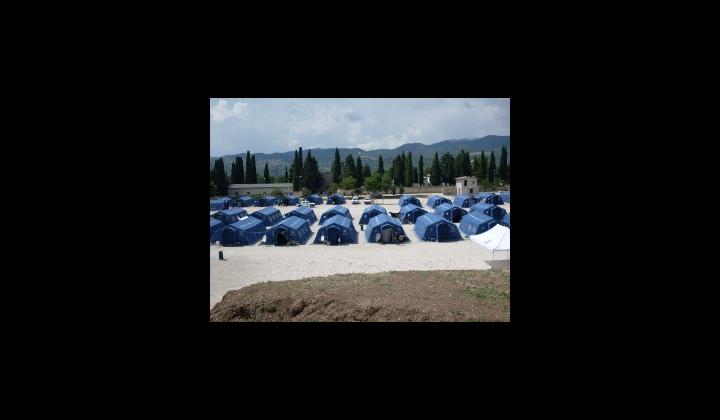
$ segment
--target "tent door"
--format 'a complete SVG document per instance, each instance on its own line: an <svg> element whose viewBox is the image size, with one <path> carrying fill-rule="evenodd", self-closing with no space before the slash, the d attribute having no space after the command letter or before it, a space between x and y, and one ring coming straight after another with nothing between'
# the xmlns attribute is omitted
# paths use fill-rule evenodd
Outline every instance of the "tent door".
<svg viewBox="0 0 720 420"><path fill-rule="evenodd" d="M235 239L235 235L233 229L227 228L229 229L224 229L222 232L222 243L224 246L235 245L236 240Z"/></svg>
<svg viewBox="0 0 720 420"><path fill-rule="evenodd" d="M383 243L390 243L394 242L394 230L392 226L386 226L382 228L380 242Z"/></svg>
<svg viewBox="0 0 720 420"><path fill-rule="evenodd" d="M287 245L287 231L283 229L277 229L276 233L275 244L275 245L279 246L283 246Z"/></svg>
<svg viewBox="0 0 720 420"><path fill-rule="evenodd" d="M329 227L326 232L329 244L331 245L335 245L339 244L340 234L340 230L336 227Z"/></svg>
<svg viewBox="0 0 720 420"><path fill-rule="evenodd" d="M453 221L453 223L457 223L461 222L462 216L462 212L458 210L454 212L452 217Z"/></svg>
<svg viewBox="0 0 720 420"><path fill-rule="evenodd" d="M443 242L448 240L449 238L449 227L448 225L444 223L440 223L438 226L437 231L437 237L438 235L437 241L439 242Z"/></svg>

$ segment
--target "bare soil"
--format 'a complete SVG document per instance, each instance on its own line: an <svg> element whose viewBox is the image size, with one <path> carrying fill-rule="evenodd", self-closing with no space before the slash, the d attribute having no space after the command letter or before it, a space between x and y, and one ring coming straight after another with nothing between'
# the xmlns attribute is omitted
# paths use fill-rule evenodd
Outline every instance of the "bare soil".
<svg viewBox="0 0 720 420"><path fill-rule="evenodd" d="M489 321L510 322L510 269L486 270L430 271L398 271L378 273L339 274L326 277L316 277L297 280L256 283L227 293L210 311L210 321Z"/></svg>

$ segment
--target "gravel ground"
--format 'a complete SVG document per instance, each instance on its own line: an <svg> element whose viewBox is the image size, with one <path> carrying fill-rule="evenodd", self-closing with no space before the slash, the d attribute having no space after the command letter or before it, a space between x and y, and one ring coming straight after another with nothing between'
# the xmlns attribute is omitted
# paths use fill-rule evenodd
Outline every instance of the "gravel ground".
<svg viewBox="0 0 720 420"><path fill-rule="evenodd" d="M363 211L368 206L363 204L353 205L348 202L344 205L352 211L353 223L358 231L358 243L339 246L312 245L319 223L311 224L313 234L304 246L284 247L257 245L237 247L210 246L210 307L221 300L226 292L259 282L271 281L294 280L309 277L319 277L337 274L362 273L374 273L390 271L431 270L486 270L492 267L484 261L493 259L491 252L465 238L460 241L444 243L426 242L418 239L411 224L402 225L411 241L398 245L384 245L367 242L358 222ZM390 212L398 212L397 199L376 202ZM314 207L318 220L322 213L332 207L325 204ZM294 207L277 206L283 215L291 211ZM495 259L507 258L507 252L495 252ZM219 261L218 250L223 250L225 260ZM257 211L258 207L247 207L248 214ZM503 208L510 212L510 204L503 204ZM428 199L420 198L423 204Z"/></svg>

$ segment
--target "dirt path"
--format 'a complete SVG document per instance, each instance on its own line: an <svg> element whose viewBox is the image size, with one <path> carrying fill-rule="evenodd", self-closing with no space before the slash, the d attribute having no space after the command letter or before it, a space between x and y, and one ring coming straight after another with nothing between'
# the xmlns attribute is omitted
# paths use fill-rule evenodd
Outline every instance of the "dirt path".
<svg viewBox="0 0 720 420"><path fill-rule="evenodd" d="M375 274L355 274L308 278L300 280L258 283L226 293L223 299L210 310L210 321L491 321L510 322L510 272L506 269L484 270L387 272Z"/></svg>

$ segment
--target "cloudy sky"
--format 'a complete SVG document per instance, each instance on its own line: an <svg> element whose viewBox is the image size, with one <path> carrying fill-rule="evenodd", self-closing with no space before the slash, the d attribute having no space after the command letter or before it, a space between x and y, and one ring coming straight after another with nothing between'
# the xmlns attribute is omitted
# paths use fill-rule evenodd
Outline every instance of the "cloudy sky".
<svg viewBox="0 0 720 420"><path fill-rule="evenodd" d="M509 98L438 99L256 99L214 98L210 100L210 156L242 153L246 151L267 153L291 151L301 146L305 149L343 147L356 147L368 150L382 148L395 148L405 143L414 142L429 144L448 139L473 138L489 135L509 135Z"/></svg>

